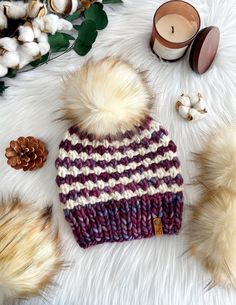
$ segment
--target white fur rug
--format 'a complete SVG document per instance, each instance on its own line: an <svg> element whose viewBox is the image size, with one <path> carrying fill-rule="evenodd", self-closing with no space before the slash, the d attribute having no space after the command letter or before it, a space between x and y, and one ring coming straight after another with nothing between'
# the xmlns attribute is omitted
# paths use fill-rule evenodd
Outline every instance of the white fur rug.
<svg viewBox="0 0 236 305"><path fill-rule="evenodd" d="M46 300L40 299L21 301L16 304L88 305L223 305L235 305L236 295L235 291L215 288L207 293L204 289L210 278L194 260L182 255L185 249L183 233L176 237L166 237L122 243L104 244L83 251L75 242L69 227L65 221L60 208L55 180L56 172L54 164L58 151L58 146L64 132L69 125L55 120L58 116L57 110L61 107L60 94L61 77L67 72L79 67L86 59L71 52L61 58L31 72L23 73L6 83L10 86L0 103L0 192L5 199L9 194L17 193L27 200L32 201L39 207L51 201L54 205L55 217L59 225L63 240L63 250L67 261L71 262L71 267L60 274L56 280L58 285L45 294ZM97 59L107 56L116 55L130 61L134 66L148 71L149 80L156 94L156 102L153 112L154 116L166 127L177 144L186 184L193 180L195 170L190 153L198 151L202 144L206 133L221 125L236 121L236 4L235 0L197 0L191 1L199 10L202 20L202 26L217 25L221 31L221 39L218 54L213 66L206 74L199 76L193 73L188 64L187 58L176 63L163 63L154 56L149 47L149 41L152 25L152 19L155 9L165 1L155 0L125 0L123 5L106 6L110 21L107 29L99 33L98 39L90 55ZM31 173L21 173L10 168L6 163L4 151L10 140L26 135L32 135L43 139L48 144L49 154L47 163L41 170ZM186 122L175 112L175 100L183 92L196 92L201 92L205 97L209 112L208 118L197 122ZM197 198L197 189L186 185L185 191L185 223L187 216L187 206Z"/></svg>

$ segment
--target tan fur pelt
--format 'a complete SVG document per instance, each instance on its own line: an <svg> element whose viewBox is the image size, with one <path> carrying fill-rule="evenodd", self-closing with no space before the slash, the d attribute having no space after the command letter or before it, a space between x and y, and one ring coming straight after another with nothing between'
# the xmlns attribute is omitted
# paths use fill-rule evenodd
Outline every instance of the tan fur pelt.
<svg viewBox="0 0 236 305"><path fill-rule="evenodd" d="M38 209L31 205L22 204L18 199L14 201L0 205L0 304L5 301L7 305L8 298L25 298L40 295L48 284L52 283L54 277L62 265L59 237L58 232L53 229L51 217L51 208L46 208L42 210Z"/></svg>
<svg viewBox="0 0 236 305"><path fill-rule="evenodd" d="M101 60L97 62L89 61L80 69L72 73L65 79L63 91L64 109L64 116L80 127L81 131L101 137L106 136L113 136L120 132L133 129L135 125L139 124L149 113L151 104L152 96L144 78L142 73L138 73L132 66L125 62L115 58Z"/></svg>
<svg viewBox="0 0 236 305"><path fill-rule="evenodd" d="M221 129L207 139L206 149L195 156L200 168L200 173L198 179L204 186L201 196L198 202L191 207L191 216L187 228L188 247L189 253L197 258L206 270L210 272L212 276L212 280L207 288L213 287L218 284L224 286L236 286L236 195L236 125Z"/></svg>

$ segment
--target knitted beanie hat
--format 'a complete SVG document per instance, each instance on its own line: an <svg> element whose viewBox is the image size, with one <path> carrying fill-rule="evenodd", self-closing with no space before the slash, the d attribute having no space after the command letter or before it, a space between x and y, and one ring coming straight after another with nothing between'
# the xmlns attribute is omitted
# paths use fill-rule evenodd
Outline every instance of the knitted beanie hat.
<svg viewBox="0 0 236 305"><path fill-rule="evenodd" d="M71 74L65 82L64 93L65 109L65 117L71 120L74 124L66 133L60 145L59 156L56 162L58 173L56 180L59 190L59 196L63 207L65 218L69 223L76 239L80 246L84 248L106 242L118 242L150 237L154 235L179 233L181 226L183 203L183 196L182 189L183 181L180 171L180 164L176 152L176 145L169 137L167 131L148 115L151 97L142 75L138 73L126 63L115 59L106 59L96 63L88 62L82 69Z"/></svg>

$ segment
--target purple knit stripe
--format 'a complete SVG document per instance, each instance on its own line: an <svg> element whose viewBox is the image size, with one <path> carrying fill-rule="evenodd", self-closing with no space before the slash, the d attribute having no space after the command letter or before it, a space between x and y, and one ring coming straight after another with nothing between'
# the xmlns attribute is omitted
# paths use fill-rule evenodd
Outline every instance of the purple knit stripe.
<svg viewBox="0 0 236 305"><path fill-rule="evenodd" d="M166 171L167 171L171 168L174 167L178 168L179 166L179 161L176 157L177 160L168 161L168 160L161 161L160 163L155 165L157 170L162 168ZM69 175L64 178L59 176L56 177L56 181L59 187L62 184L66 183L70 185L75 181L76 181L76 177L74 177ZM85 180L79 180L85 182L86 182L86 175L84 179ZM93 181L97 181L97 178L96 180Z"/></svg>
<svg viewBox="0 0 236 305"><path fill-rule="evenodd" d="M135 132L128 131L123 134L119 135L118 134L118 138L120 135L121 139L127 138L130 138L134 136L134 134L140 133L144 130L149 129L149 126L152 120L153 120L149 115L138 128L137 126ZM73 127L70 127L68 131L69 131L70 135L77 134L75 135L79 135L80 139L89 139L87 140L92 141L95 139L94 135L83 133L79 130L79 127L75 126L71 126ZM105 138L110 142L114 141L114 138L108 137ZM166 135L168 134L167 130L162 127L161 127Z"/></svg>
<svg viewBox="0 0 236 305"><path fill-rule="evenodd" d="M182 193L178 193L173 197L171 193L165 193L162 199L163 215L162 220L164 224L163 231L166 234L174 234L175 232L180 230L181 226L182 219L183 203L182 204L183 199L183 195Z"/></svg>
<svg viewBox="0 0 236 305"><path fill-rule="evenodd" d="M166 147L160 147L154 152L150 152L142 156L143 155L137 155L133 157L129 157L125 156L119 160L115 160L115 159L109 161L101 160L95 161L97 160L89 159L89 158L85 161L80 160L82 159L75 159L74 161L67 157L63 159L58 158L55 163L56 167L62 166L66 168L67 169L73 166L77 167L79 169L84 168L82 167L87 166L91 169L95 169L93 168L98 166L104 169L108 166L112 166L114 168L121 164L122 165L127 165L131 163L132 162L139 163L143 161L147 158L154 159L159 156L163 156L164 154L169 152L171 151L175 153L176 151L176 146L168 146ZM176 160L176 164L180 165L178 158L173 158L173 160Z"/></svg>
<svg viewBox="0 0 236 305"><path fill-rule="evenodd" d="M132 227L131 216L129 208L129 205L127 201L126 201L120 206L119 210L120 210L121 230L122 235L124 239L125 240L129 240L133 238L131 231L132 231ZM131 203L132 205L132 201L131 199Z"/></svg>
<svg viewBox="0 0 236 305"><path fill-rule="evenodd" d="M158 192L158 188L161 184L165 183L169 187L170 187L175 184L179 185L180 187L183 183L183 179L182 177L179 173L175 178L173 178L169 176L162 178L164 179L159 179L158 177L154 177L150 179L151 180L145 179L141 180L138 184L134 182L131 182L125 185L123 183L119 183L112 187L107 186L102 189L97 187L94 187L91 191L86 188L84 188L79 190L75 189L72 190L67 194L60 193L59 196L62 203L65 204L68 200L72 200L76 201L78 198L83 197L88 198L92 196L99 197L102 193L106 193L111 195L115 192L119 192L121 194L125 192L126 191L133 191L133 192L141 188L144 192L145 191L151 186L152 186L157 189L157 193Z"/></svg>
<svg viewBox="0 0 236 305"><path fill-rule="evenodd" d="M70 185L77 182L82 183L84 183L88 181L96 181L96 182L100 181L107 182L111 179L113 179L117 181L121 178L125 177L129 177L136 174L140 174L140 175L146 172L147 171L152 171L154 177L156 172L156 171L161 168L158 163L151 163L150 165L146 167L146 166L142 164L137 167L134 169L127 169L120 173L119 172L107 173L109 172L104 172L98 175L94 173L89 174L85 175L86 174L80 174L76 176L70 175L69 174L64 177L57 176L56 181L58 186L59 186L66 183ZM166 173L168 172L167 170Z"/></svg>
<svg viewBox="0 0 236 305"><path fill-rule="evenodd" d="M121 223L121 218L120 211L114 203L112 199L110 202L109 200L105 206L104 204L104 209L108 211L108 217L110 218L111 230L111 239L114 239L114 241L119 241L120 235L122 234Z"/></svg>
<svg viewBox="0 0 236 305"><path fill-rule="evenodd" d="M138 128L141 132L142 131L148 129L149 129L150 124L153 120L152 117L148 116L146 118L141 124ZM167 132L166 129L165 132Z"/></svg>
<svg viewBox="0 0 236 305"><path fill-rule="evenodd" d="M94 236L94 239L98 241L101 241L102 237L101 239L102 226L101 223L98 223L95 211L92 209L88 209L87 213L89 221L91 225L90 224L89 230L88 232L90 236ZM87 229L86 230L87 232Z"/></svg>
<svg viewBox="0 0 236 305"><path fill-rule="evenodd" d="M151 216L152 212L151 211L150 198L148 194L144 195L142 199L141 210L141 227L142 235L145 237L151 237L150 233L152 233L152 229Z"/></svg>
<svg viewBox="0 0 236 305"><path fill-rule="evenodd" d="M131 204L130 205L130 214L132 225L132 233L131 233L134 238L138 238L138 237L140 234L137 223L138 223L138 217L140 213L138 210L139 207L140 209L140 205L139 205L137 200L133 200Z"/></svg>
<svg viewBox="0 0 236 305"><path fill-rule="evenodd" d="M150 237L154 235L153 220L156 217L160 217L162 221L163 231L164 234L174 234L178 233L181 227L183 204L183 196L182 192L175 193L157 194L150 196L145 195L136 199L132 198L128 200L123 199L118 202L114 201L110 201L105 203L100 203L93 205L77 206L72 210L64 210L65 216L71 227L77 241L82 248L86 248L106 241L113 242L120 242L130 240ZM101 224L99 229L99 223Z"/></svg>
<svg viewBox="0 0 236 305"><path fill-rule="evenodd" d="M154 143L155 142L159 142L160 140L163 136L164 135L163 130L158 130L160 131L153 131L151 135L151 138L143 138L140 142L140 143L134 141L128 145L121 145L121 146L117 148L112 145L112 142L109 147L105 147L101 141L101 145L95 147L91 145L84 146L80 142L74 145L73 145L69 139L66 139L60 143L59 148L63 148L66 152L73 150L77 151L77 153L81 153L81 152L89 154L93 153L97 153L101 155L105 154L103 153L108 153L112 155L117 152L124 154L126 153L126 151L131 149L136 150L140 148L148 148L150 144ZM170 140L169 144L167 144L174 147L172 148L176 150L176 146L173 141Z"/></svg>

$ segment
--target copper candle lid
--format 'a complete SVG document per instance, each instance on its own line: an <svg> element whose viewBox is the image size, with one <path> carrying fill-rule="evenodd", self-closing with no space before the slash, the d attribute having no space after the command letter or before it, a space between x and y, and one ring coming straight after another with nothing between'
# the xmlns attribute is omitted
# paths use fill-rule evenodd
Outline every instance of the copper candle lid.
<svg viewBox="0 0 236 305"><path fill-rule="evenodd" d="M219 28L214 26L210 26L201 30L197 35L192 45L190 53L189 62L192 69L197 73L202 74L208 70L212 63L216 55L218 49L220 37L220 33Z"/></svg>

